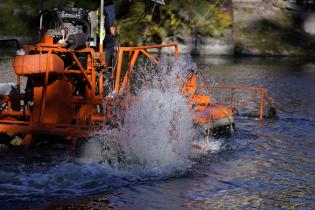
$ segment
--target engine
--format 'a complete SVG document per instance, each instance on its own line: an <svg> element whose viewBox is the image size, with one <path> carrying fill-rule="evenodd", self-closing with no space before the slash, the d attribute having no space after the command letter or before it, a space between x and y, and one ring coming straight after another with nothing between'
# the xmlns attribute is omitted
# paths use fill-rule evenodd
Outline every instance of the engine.
<svg viewBox="0 0 315 210"><path fill-rule="evenodd" d="M51 11L45 11L42 16L42 27L46 32L54 38L54 43L62 44L66 47L71 49L75 49L92 46L90 47L96 46L96 39L97 41L96 32L96 26L97 28L96 19L96 12L91 11L80 8L57 8Z"/></svg>

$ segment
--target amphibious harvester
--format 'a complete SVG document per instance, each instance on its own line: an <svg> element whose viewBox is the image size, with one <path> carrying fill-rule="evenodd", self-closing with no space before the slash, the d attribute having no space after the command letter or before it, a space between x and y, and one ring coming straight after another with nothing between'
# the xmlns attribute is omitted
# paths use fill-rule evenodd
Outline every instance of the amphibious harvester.
<svg viewBox="0 0 315 210"><path fill-rule="evenodd" d="M0 93L0 144L6 144L17 138L21 140L21 145L29 145L44 139L67 142L74 145L77 139L87 138L105 125L118 126L123 120L117 114L115 110L123 108L128 109L128 105L137 98L131 94L131 84L135 66L139 56L145 57L155 64L159 64L157 57L151 50L165 48L172 48L174 53L174 63L178 56L178 45L173 43L156 45L131 47L119 47L116 53L118 64L112 67L106 64L103 42L105 34L104 27L104 1L100 0L100 14L80 8L58 8L51 11L42 12L40 18L40 43L33 45L26 45L19 49L13 61L13 65L17 80L15 85L9 84L10 91ZM192 109L195 123L207 136L217 129L226 132L233 132L234 125L233 112L234 107L216 103L211 103L211 95L200 95L196 94L199 87L208 88L227 88L231 90L239 90L239 87L226 87L197 85L197 74L192 73L182 87L178 87L187 98ZM250 89L261 94L260 116L262 120L264 108L264 100L267 92L263 89ZM21 78L27 81L25 91L21 91Z"/></svg>

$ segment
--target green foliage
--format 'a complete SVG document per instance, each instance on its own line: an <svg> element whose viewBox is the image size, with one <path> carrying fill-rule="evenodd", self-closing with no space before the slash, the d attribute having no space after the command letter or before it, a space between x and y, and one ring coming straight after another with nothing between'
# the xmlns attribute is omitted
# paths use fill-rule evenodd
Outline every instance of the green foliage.
<svg viewBox="0 0 315 210"><path fill-rule="evenodd" d="M5 0L0 3L1 18L0 19L0 31L1 35L13 35L26 34L30 34L35 31L28 27L31 21L31 17L35 15L34 5L33 1L25 1L21 0L17 1ZM30 17L29 21L24 21Z"/></svg>
<svg viewBox="0 0 315 210"><path fill-rule="evenodd" d="M0 20L0 35L36 35L37 33L38 21L37 17L38 13L38 0L0 0L0 9L1 13ZM45 0L44 3L45 8L52 8L57 6L61 0Z"/></svg>
<svg viewBox="0 0 315 210"><path fill-rule="evenodd" d="M147 5L140 1L132 1L132 3L126 0L114 1L117 13L117 22L120 29L121 41L122 45L135 45L145 43L160 43L163 39L168 37L179 38L186 36L193 36L197 34L208 36L219 37L224 35L224 30L231 26L231 17L220 5L218 0L184 0L166 0L166 5L157 7L153 14L149 13L143 17ZM38 0L2 0L0 3L0 9L1 13L0 20L0 35L36 35L38 22L37 19L37 8ZM61 5L67 0L44 0L44 9L50 9ZM96 2L97 0L89 1L91 5Z"/></svg>
<svg viewBox="0 0 315 210"><path fill-rule="evenodd" d="M196 20L196 26L197 31L203 35L207 35L215 37L219 37L223 35L224 34L224 30L232 24L230 15L226 12L220 11L213 5L208 5L207 11L206 9L201 15L199 12L199 14L195 16L194 20Z"/></svg>
<svg viewBox="0 0 315 210"><path fill-rule="evenodd" d="M118 10L124 9L124 13L121 13L118 17L118 22L121 29L121 34L122 38L121 43L127 45L144 41L156 43L160 42L163 38L170 37L182 37L187 33L192 36L197 33L206 36L219 37L224 35L224 30L232 25L232 20L230 15L227 11L223 10L221 5L212 1L198 0L185 0L181 1L175 0L166 0L166 6L161 6L153 15L148 15L144 18L140 17L143 12L144 8L143 4L135 3L127 9L126 3L117 3Z"/></svg>
<svg viewBox="0 0 315 210"><path fill-rule="evenodd" d="M122 44L132 46L136 45L140 41L139 38L143 35L144 31L148 25L149 21L140 17L143 12L144 8L144 6L140 3L133 3L129 5L124 4L120 3L120 4L116 5L117 10L126 11L122 13L118 13L117 21L118 23L121 36L120 41ZM133 14L134 15L127 16L125 15L129 13Z"/></svg>

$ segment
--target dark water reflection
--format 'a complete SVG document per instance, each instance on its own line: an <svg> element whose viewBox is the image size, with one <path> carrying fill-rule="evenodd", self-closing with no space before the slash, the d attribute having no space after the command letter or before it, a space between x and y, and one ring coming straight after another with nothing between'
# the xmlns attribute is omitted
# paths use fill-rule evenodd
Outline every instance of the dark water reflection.
<svg viewBox="0 0 315 210"><path fill-rule="evenodd" d="M274 59L251 58L237 59L213 58L198 59L199 64L207 78L215 80L219 85L238 85L248 87L266 87L272 97L278 112L278 119L266 120L261 127L256 119L236 119L238 134L227 142L230 146L229 148L203 158L186 176L157 181L143 181L111 189L104 189L105 192L78 200L63 200L61 205L65 207L99 209L107 208L120 209L198 209L263 208L267 209L274 208L300 208L315 209L315 67L315 61L307 60L274 58ZM21 207L55 206L53 200L32 205L32 201L26 201ZM1 199L2 207L12 207L13 203L8 203ZM0 168L4 168L3 164Z"/></svg>
<svg viewBox="0 0 315 210"><path fill-rule="evenodd" d="M181 178L173 179L156 183L132 186L121 188L107 195L111 206L122 208L176 209L181 208L196 209L239 208L315 208L315 69L315 62L296 59L266 59L256 58L236 59L207 58L199 60L199 66L203 68L208 79L212 79L221 85L238 85L246 87L266 87L272 97L278 112L278 119L265 121L263 126L259 126L258 122L252 119L237 119L238 134L232 140L235 149L222 151L218 154L211 155L195 168L190 176Z"/></svg>

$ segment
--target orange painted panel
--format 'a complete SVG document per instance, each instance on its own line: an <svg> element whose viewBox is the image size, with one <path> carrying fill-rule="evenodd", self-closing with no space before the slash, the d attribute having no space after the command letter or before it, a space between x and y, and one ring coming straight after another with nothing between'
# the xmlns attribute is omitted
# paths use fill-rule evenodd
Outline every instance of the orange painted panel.
<svg viewBox="0 0 315 210"><path fill-rule="evenodd" d="M182 92L186 95L191 96L189 95L194 95L196 91L197 87L197 78L195 74L192 74L187 80L182 89Z"/></svg>
<svg viewBox="0 0 315 210"><path fill-rule="evenodd" d="M15 72L18 76L19 75L44 74L46 71L46 67L50 73L63 73L64 71L64 63L62 59L57 55L53 54L47 55L49 54L38 54L34 55L26 55L16 56L14 60L13 65Z"/></svg>
<svg viewBox="0 0 315 210"><path fill-rule="evenodd" d="M211 96L209 95L193 95L192 97L191 95L190 101L191 99L194 104L202 105L206 105L210 103Z"/></svg>
<svg viewBox="0 0 315 210"><path fill-rule="evenodd" d="M45 100L46 100L43 115L43 119L42 123L47 124L70 124L73 116L72 103L72 87L71 83L66 81L62 79L58 79L50 82L47 88L47 92ZM40 81L35 81L34 94L34 104L32 116L32 124L39 124L40 120L41 104L43 87Z"/></svg>
<svg viewBox="0 0 315 210"><path fill-rule="evenodd" d="M219 104L211 104L208 106L202 106L202 109L195 109L194 114L193 114L195 122L203 124L209 122L210 122L213 120L215 120L223 118L230 116L233 116L233 112L229 108Z"/></svg>

